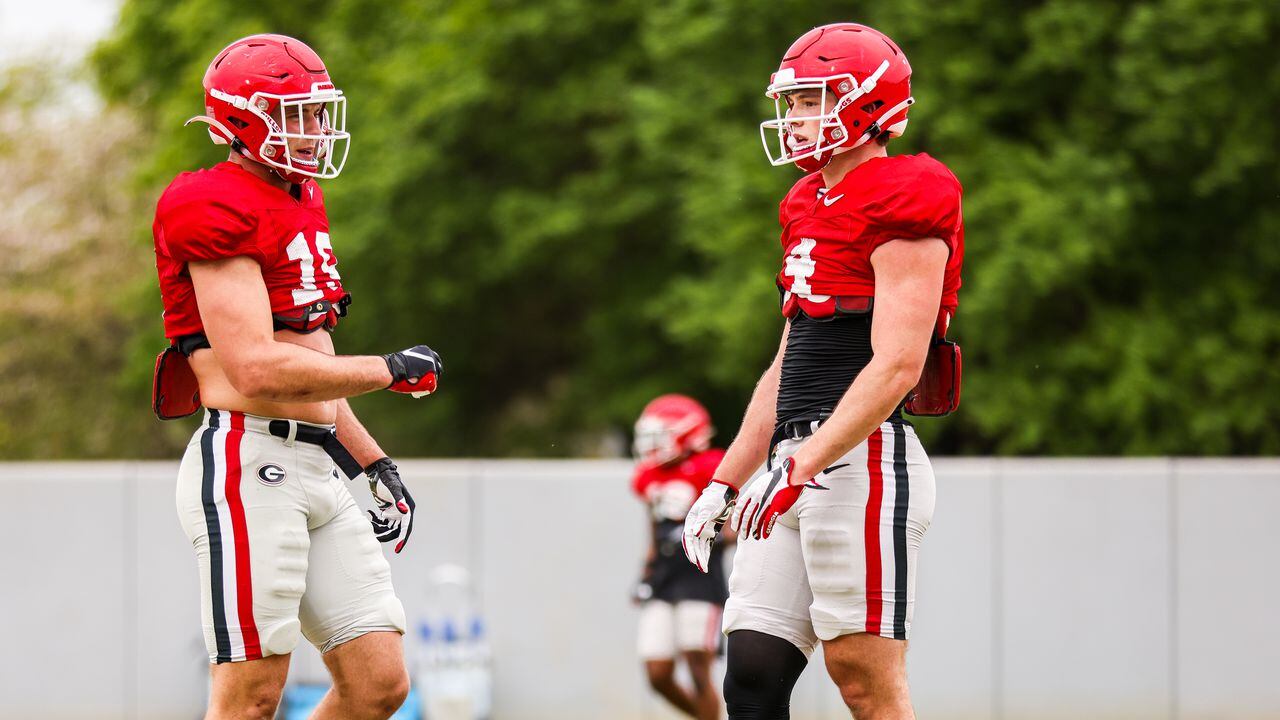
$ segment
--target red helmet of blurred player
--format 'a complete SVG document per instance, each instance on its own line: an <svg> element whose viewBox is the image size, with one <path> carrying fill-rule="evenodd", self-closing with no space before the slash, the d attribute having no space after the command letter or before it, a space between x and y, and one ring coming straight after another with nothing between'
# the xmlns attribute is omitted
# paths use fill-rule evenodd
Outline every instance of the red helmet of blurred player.
<svg viewBox="0 0 1280 720"><path fill-rule="evenodd" d="M687 396L678 394L667 394L654 399L644 409L635 426L634 454L641 463L664 465L709 448L713 430L709 413L699 402Z"/></svg>
<svg viewBox="0 0 1280 720"><path fill-rule="evenodd" d="M346 103L341 91L335 88L321 58L305 43L284 35L262 34L239 39L218 53L203 76L206 114L189 120L209 123L209 134L216 144L229 144L250 158L268 166L287 182L299 183L308 178L334 178L341 172L349 146L349 134L345 131Z"/></svg>
<svg viewBox="0 0 1280 720"><path fill-rule="evenodd" d="M766 90L766 96L775 101L776 118L761 123L761 137L771 163L776 166L793 163L806 172L814 172L826 166L834 155L850 150L886 133L892 138L901 135L906 128L908 107L914 102L910 90L911 69L905 55L889 37L867 26L851 23L838 23L811 29L791 45ZM821 90L821 96L816 115L789 115L790 94L801 90ZM820 132L817 140L802 140L789 131L795 124L818 120Z"/></svg>

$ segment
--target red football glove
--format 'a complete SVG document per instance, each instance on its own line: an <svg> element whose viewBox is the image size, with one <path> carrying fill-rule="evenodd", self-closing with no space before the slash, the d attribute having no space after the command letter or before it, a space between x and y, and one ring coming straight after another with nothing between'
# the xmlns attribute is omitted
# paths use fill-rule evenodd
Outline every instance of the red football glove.
<svg viewBox="0 0 1280 720"><path fill-rule="evenodd" d="M741 539L765 539L769 536L778 517L793 507L807 483L792 484L793 462L789 456L767 474L761 474L750 482L739 498L737 507L732 518L732 527L738 531ZM815 480L808 480L816 487L822 488Z"/></svg>
<svg viewBox="0 0 1280 720"><path fill-rule="evenodd" d="M439 376L442 371L442 362L438 354L426 345L417 345L412 348L383 356L393 380L387 389L394 392L410 394L417 399L436 390Z"/></svg>

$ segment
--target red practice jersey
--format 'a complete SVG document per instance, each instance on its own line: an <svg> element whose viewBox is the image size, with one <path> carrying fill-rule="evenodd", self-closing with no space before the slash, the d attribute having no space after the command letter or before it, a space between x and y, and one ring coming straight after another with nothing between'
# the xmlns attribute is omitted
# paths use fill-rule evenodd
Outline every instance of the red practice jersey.
<svg viewBox="0 0 1280 720"><path fill-rule="evenodd" d="M158 203L153 229L157 266L164 307L165 335L172 341L185 336L204 332L187 263L246 255L261 265L273 316L300 320L285 324L313 329L327 316L336 323L336 314L329 309L345 297L331 242L322 191L313 179L298 186L300 198L274 186L229 160L208 169L180 174L163 193Z"/></svg>
<svg viewBox="0 0 1280 720"><path fill-rule="evenodd" d="M714 545L708 574L700 571L686 559L682 547L683 524L689 510L701 492L707 487L724 455L724 450L710 449L695 453L684 459L666 466L643 464L638 466L632 480L632 489L646 505L649 510L653 543L652 556L646 567L644 581L649 587L652 599L672 603L693 600L723 605L727 597L726 569L722 560L724 543Z"/></svg>
<svg viewBox="0 0 1280 720"><path fill-rule="evenodd" d="M925 154L873 158L859 165L825 193L822 175L817 171L797 181L780 205L779 219L782 227L783 265L776 282L783 293L783 313L792 318L799 308L814 319L834 314L836 298L875 296L875 278L870 258L875 249L890 240L940 238L951 251L945 271L941 307L951 315L957 306L963 250L963 223L961 211L961 184L946 166Z"/></svg>
<svg viewBox="0 0 1280 720"><path fill-rule="evenodd" d="M665 466L649 464L637 466L631 485L633 492L649 505L655 520L682 521L697 497L709 483L724 455L724 451L720 449L710 449L696 453L681 461Z"/></svg>

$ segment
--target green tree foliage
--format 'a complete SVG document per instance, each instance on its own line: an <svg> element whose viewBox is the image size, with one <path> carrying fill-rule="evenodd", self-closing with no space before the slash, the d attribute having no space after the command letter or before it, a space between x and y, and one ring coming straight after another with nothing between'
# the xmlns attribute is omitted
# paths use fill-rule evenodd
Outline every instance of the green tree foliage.
<svg viewBox="0 0 1280 720"><path fill-rule="evenodd" d="M343 277L357 300L335 339L341 353L385 351L426 340L446 358L442 393L417 402L383 393L358 399L357 410L398 455L591 453L591 438L628 424L646 400L661 391L688 391L706 400L724 433L732 433L755 379L773 354L781 326L772 279L779 260L775 205L798 174L765 163L755 124L772 109L761 93L784 48L809 26L839 20L867 21L895 37L913 60L916 98L910 131L890 152L928 151L951 165L966 186L967 266L955 332L966 348L966 385L961 413L946 420L920 422L936 451L972 453L1255 453L1280 451L1278 383L1280 256L1276 129L1280 76L1275 56L1280 6L1243 0L1155 0L1138 4L1079 0L796 4L771 0L646 2L363 0L245 5L227 0L128 0L115 33L94 56L101 88L112 103L136 115L147 139L135 166L150 203L174 173L221 159L202 131L180 126L201 109L199 82L210 56L238 35L271 30L297 36L317 47L350 100L351 157L343 176L326 187ZM160 344L159 320L121 333L135 357L120 371L122 387L145 387L149 356ZM122 454L148 453L153 444L129 436L116 446ZM142 316L155 319L159 299L152 293ZM135 243L149 246L142 212ZM130 276L150 282L150 264ZM141 395L127 412L146 413Z"/></svg>
<svg viewBox="0 0 1280 720"><path fill-rule="evenodd" d="M58 63L11 66L0 75L0 197L4 198L0 211L0 351L0 458L11 459L131 455L170 452L182 439L170 429L158 429L147 414L145 377L140 387L131 386L130 352L124 342L157 317L145 309L152 288L136 279L146 277L151 260L147 247L127 239L135 230L134 217L146 209L131 181L132 164L118 161L139 147L138 137L124 111L92 109L91 95L72 69Z"/></svg>

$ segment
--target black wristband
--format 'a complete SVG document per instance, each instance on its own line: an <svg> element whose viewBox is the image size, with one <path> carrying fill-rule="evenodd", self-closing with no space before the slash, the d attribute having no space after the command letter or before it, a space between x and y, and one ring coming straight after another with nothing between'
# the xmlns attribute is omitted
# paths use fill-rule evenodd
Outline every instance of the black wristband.
<svg viewBox="0 0 1280 720"><path fill-rule="evenodd" d="M398 353L392 353L382 356L387 365L390 374L392 379L387 387L389 388L397 382L406 379L407 373L403 357Z"/></svg>
<svg viewBox="0 0 1280 720"><path fill-rule="evenodd" d="M384 457L372 463L364 468L364 473L369 476L373 477L385 470L397 471L398 469L394 462L388 457Z"/></svg>

